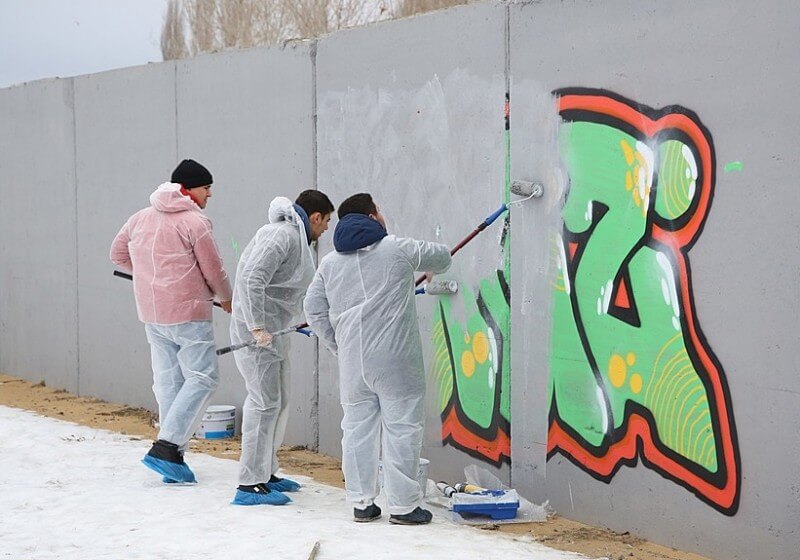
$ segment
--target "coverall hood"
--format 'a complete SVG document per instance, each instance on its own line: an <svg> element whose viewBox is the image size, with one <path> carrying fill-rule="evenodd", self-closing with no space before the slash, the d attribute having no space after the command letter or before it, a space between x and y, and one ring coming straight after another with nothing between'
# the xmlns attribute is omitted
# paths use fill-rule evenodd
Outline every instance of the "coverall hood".
<svg viewBox="0 0 800 560"><path fill-rule="evenodd" d="M312 242L312 235L311 226L307 212L299 205L295 203L293 206L298 215L302 220L305 230L307 240L309 244Z"/></svg>
<svg viewBox="0 0 800 560"><path fill-rule="evenodd" d="M199 207L190 197L183 195L180 191L182 185L175 183L163 183L150 195L150 202L153 208L159 211L170 213L199 209Z"/></svg>
<svg viewBox="0 0 800 560"><path fill-rule="evenodd" d="M355 251L371 245L387 236L387 232L380 223L366 215L353 213L345 215L338 223L335 229L333 242L336 251L342 253Z"/></svg>

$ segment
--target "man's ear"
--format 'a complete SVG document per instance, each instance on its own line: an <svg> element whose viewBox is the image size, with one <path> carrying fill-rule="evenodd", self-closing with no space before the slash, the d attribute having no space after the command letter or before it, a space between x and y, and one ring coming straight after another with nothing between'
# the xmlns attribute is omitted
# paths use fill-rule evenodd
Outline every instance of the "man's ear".
<svg viewBox="0 0 800 560"><path fill-rule="evenodd" d="M313 212L309 217L309 222L315 225L319 225L322 221L323 217L321 213L317 211L318 212Z"/></svg>

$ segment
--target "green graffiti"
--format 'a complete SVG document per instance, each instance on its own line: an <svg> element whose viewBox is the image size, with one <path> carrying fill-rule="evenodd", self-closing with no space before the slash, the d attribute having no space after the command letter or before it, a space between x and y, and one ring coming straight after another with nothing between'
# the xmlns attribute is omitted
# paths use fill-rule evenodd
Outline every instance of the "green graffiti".
<svg viewBox="0 0 800 560"><path fill-rule="evenodd" d="M239 262L240 252L238 243L235 238L231 235L231 244L234 254L235 262Z"/></svg>
<svg viewBox="0 0 800 560"><path fill-rule="evenodd" d="M510 460L509 424L510 420L509 336L507 327L510 314L507 289L503 273L499 271L496 277L481 280L477 297L469 287L462 286L460 300L465 312L465 323L454 319L453 296L440 298L433 328L434 355L431 374L438 388L439 404L443 423L442 430L443 441L450 443L475 456L496 464Z"/></svg>
<svg viewBox="0 0 800 560"><path fill-rule="evenodd" d="M660 187L655 202L655 209L658 214L671 220L678 218L688 210L695 195L695 187L698 174L697 166L688 146L682 142L674 140L667 140L659 145L659 181Z"/></svg>
<svg viewBox="0 0 800 560"><path fill-rule="evenodd" d="M667 251L641 244L649 233L648 212L652 195L656 214L667 220L679 220L695 200L698 165L689 146L679 140L667 140L658 144L658 190L653 189L656 154L652 148L618 128L590 122L572 122L561 127L561 149L569 170L570 190L563 212L565 234L575 236L574 245L566 238L556 244L554 257L558 259L551 361L551 392L561 420L592 446L602 446L613 431L622 428L627 402L639 403L653 414L660 443L712 473L717 470L716 444L706 389L686 350L675 267ZM579 245L579 254L569 255Z"/></svg>
<svg viewBox="0 0 800 560"><path fill-rule="evenodd" d="M622 465L634 466L638 461L693 492L699 498L728 516L738 511L741 470L732 405L724 371L704 339L694 308L688 254L703 228L714 194L715 158L711 136L693 112L676 105L657 111L603 90L576 88L559 91L560 151L566 168L569 188L562 212L563 228L552 242L553 306L550 363L550 419L548 435L548 458L559 453L597 479L609 484Z"/></svg>
<svg viewBox="0 0 800 560"><path fill-rule="evenodd" d="M724 167L724 173L735 172L733 171L739 172L743 170L743 165L741 161L733 161L728 163Z"/></svg>

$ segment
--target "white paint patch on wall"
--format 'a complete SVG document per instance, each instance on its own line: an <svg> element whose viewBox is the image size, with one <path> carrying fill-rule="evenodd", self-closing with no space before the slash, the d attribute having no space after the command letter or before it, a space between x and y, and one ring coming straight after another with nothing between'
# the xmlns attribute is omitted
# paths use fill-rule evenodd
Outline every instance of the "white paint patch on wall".
<svg viewBox="0 0 800 560"><path fill-rule="evenodd" d="M431 74L426 81L413 85L395 79L390 85L364 84L354 87L320 90L318 94L319 186L334 197L336 203L357 192L371 192L386 218L389 232L401 236L436 241L454 247L505 200L505 129L504 124L505 78L500 74L487 78L477 76L462 68L457 68L446 74ZM460 288L458 295L446 296L450 304L449 319L465 328L468 318L480 313L475 300L482 280L493 278L504 266L501 236L504 218L500 217L486 232L475 238L455 256L451 269L439 278L458 280ZM426 366L433 364L432 327L434 313L438 310L439 297L429 296L416 301ZM426 447L441 447L441 424L438 388L430 387L427 398ZM500 346L489 335L493 364L499 364ZM495 365L486 381L491 388L497 384Z"/></svg>
<svg viewBox="0 0 800 560"><path fill-rule="evenodd" d="M393 89L391 93L379 87L365 86L321 93L319 100L320 128L320 188L331 188L343 197L358 192L372 192L387 220L388 229L397 235L440 241L452 247L501 204L504 197L503 124L504 82L500 75L488 81L459 68L446 76L435 75L418 89ZM502 221L498 220L491 231L478 237L457 255L451 272L460 282L477 289L479 280L496 269Z"/></svg>

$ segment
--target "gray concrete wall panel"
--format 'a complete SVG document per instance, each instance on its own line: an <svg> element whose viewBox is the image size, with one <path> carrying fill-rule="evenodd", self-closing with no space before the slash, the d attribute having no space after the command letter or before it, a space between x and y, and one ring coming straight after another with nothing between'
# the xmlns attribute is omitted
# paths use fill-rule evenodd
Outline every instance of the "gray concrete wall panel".
<svg viewBox="0 0 800 560"><path fill-rule="evenodd" d="M512 486L524 489L529 497L540 502L547 500L546 467L549 391L548 386L551 320L551 297L555 242L552 234L561 223L560 214L565 190L564 177L559 165L557 138L559 122L553 97L550 92L541 86L512 76L510 112L512 157L511 162L511 178L515 180L539 183L544 187L543 196L525 201L519 196L512 196L511 217L512 354L511 358L512 380L511 408L513 421L512 456Z"/></svg>
<svg viewBox="0 0 800 560"><path fill-rule="evenodd" d="M587 522L635 532L649 539L719 558L789 558L797 547L800 516L791 465L798 448L795 405L789 404L797 390L798 297L793 281L798 271L798 205L773 203L777 200L796 200L791 173L799 157L786 147L797 143L797 72L789 72L800 46L797 15L787 2L772 2L773 10L754 4L623 2L597 4L568 2L511 6L512 128L515 140L512 158L516 175L539 175L559 167L572 184L569 196L578 197L588 187L581 174L593 148L574 131L570 137L547 138L527 129L548 118L540 100L547 91L570 87L596 88L608 91L608 98L624 96L638 112L678 105L662 113L682 113L705 128L716 157L704 162L695 139L688 144L701 167L696 192L706 188L701 180L714 174L715 183L705 222L685 248L687 276L681 278L682 332L690 333L687 305L692 303L697 336L687 334L694 368L705 368L704 383L715 428L716 456L704 471L696 457L694 470L682 471L680 465L692 464L691 449L680 449L664 460L639 436L637 458L609 474L602 473L612 452L601 460L559 451L547 462L545 488L541 476L526 477L514 470L515 485L538 496L548 495L559 512ZM610 384L632 382L637 373L630 363L598 361ZM656 146L656 162L667 161L666 135L656 139L666 120L651 126L640 155ZM541 360L535 359L540 367L514 371L514 378L539 392L547 388ZM532 419L534 425L514 433L514 449L531 445L543 447L541 423ZM527 268L520 257L543 254L542 239L514 244L514 267ZM662 384L663 398L676 400L675 414L691 419L691 411L680 407L688 401ZM556 318L558 296L551 290L533 298ZM672 167L659 167L654 198L667 191ZM670 439L670 420L654 413L661 443ZM539 162L537 154L552 151L552 141L560 142L560 160ZM586 331L594 356L608 334ZM542 209L546 235L552 237L555 208ZM702 481L716 471L719 493ZM561 393L559 411L569 408L570 395ZM644 289L640 277L630 296L642 296ZM639 299L639 316L648 311L650 300ZM598 225L585 246L587 250L603 229ZM567 182L554 180L552 186L560 195ZM567 207L563 212L573 226L577 216ZM544 271L552 278L560 271L552 265ZM731 432L727 447L722 432L727 425ZM640 114L632 126L648 126ZM652 211L665 213L657 198ZM650 447L649 460L641 459L644 447ZM515 359L522 349L515 334ZM646 344L635 351L645 357ZM573 112L566 120L582 119ZM585 327L590 316L580 318Z"/></svg>
<svg viewBox="0 0 800 560"><path fill-rule="evenodd" d="M72 81L55 79L25 84L0 91L0 189L2 196L0 207L0 362L0 370L36 382L43 380L48 386L77 391L78 356L77 349L78 325L76 239L74 129L72 104L73 94Z"/></svg>
<svg viewBox="0 0 800 560"><path fill-rule="evenodd" d="M453 247L504 201L505 9L487 4L419 17L397 24L371 26L324 38L318 45L317 67L319 184L337 203L355 192L371 191L387 220L389 231L398 235L438 241ZM498 408L501 373L494 369L502 358L502 334L507 332L506 320L499 317L493 331L484 323L478 301L479 290L489 292L491 313L507 317L507 303L503 299L498 273L505 274L503 218L459 252L450 271L441 277L459 281L460 293L454 296L419 296L417 300L428 378L426 439L422 455L430 459L432 477L461 481L465 464L478 462L508 481L507 461L502 454L503 420ZM334 361L323 350L321 360L321 418L341 419ZM443 434L442 412L464 405L466 422L475 417L473 432L457 425L447 437ZM341 433L337 421L320 426L321 450L339 455ZM444 311L454 343L448 349L441 324L434 323ZM473 443L475 431L501 441L500 445ZM462 371L462 360L469 361L468 371ZM461 385L461 404L454 394ZM477 345L465 342L477 336ZM472 39L479 35L485 38L478 43Z"/></svg>
<svg viewBox="0 0 800 560"><path fill-rule="evenodd" d="M112 239L133 213L149 205L149 197L158 185L168 180L176 161L174 64L168 63L138 67L75 78L78 194L77 201L80 284L79 288L81 340L80 393L155 410L149 348L142 324L137 317L131 282L111 275L114 268L108 257Z"/></svg>
<svg viewBox="0 0 800 560"><path fill-rule="evenodd" d="M294 200L301 191L314 186L313 162L312 73L310 44L281 49L257 49L206 56L179 62L177 66L177 135L178 159L189 157L204 163L211 171L215 180L207 211L214 223L214 233L229 275L233 281L239 256L256 231L265 224L270 201L278 195ZM294 333L291 337L291 410L286 437L287 444L316 445L316 422L315 341ZM215 403L236 405L240 414L245 395L244 383L231 355L220 357L221 385L212 399ZM219 346L229 345L229 317L218 311L215 315L216 338Z"/></svg>

